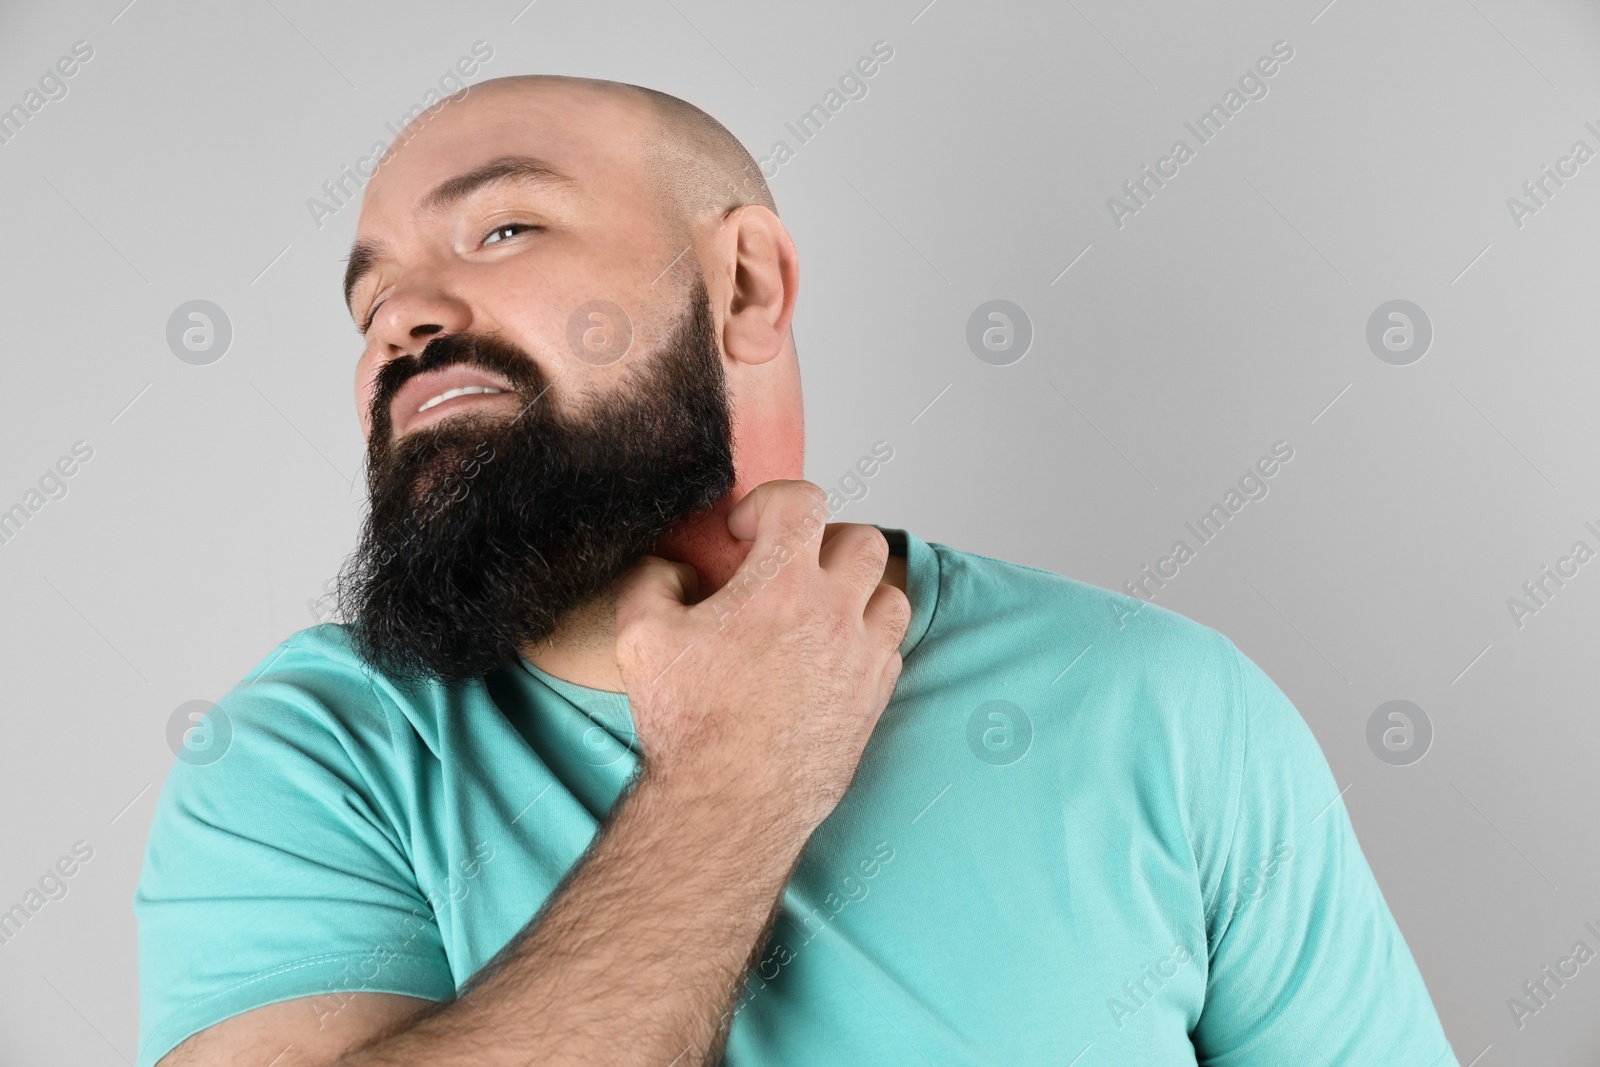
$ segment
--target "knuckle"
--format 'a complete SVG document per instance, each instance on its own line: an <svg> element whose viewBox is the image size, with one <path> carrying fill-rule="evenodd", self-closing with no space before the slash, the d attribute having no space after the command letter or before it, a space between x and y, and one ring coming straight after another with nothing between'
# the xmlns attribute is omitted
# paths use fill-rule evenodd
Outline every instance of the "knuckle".
<svg viewBox="0 0 1600 1067"><path fill-rule="evenodd" d="M887 538L879 528L870 524L861 524L863 540L863 547L869 550L870 554L881 559L887 559L889 548Z"/></svg>
<svg viewBox="0 0 1600 1067"><path fill-rule="evenodd" d="M852 546L850 556L852 576L877 582L884 572L889 554L889 547L886 538L876 527L864 526L858 537L858 543Z"/></svg>
<svg viewBox="0 0 1600 1067"><path fill-rule="evenodd" d="M783 484L792 492L799 494L809 495L814 499L825 498L826 494L819 484L804 478L789 480Z"/></svg>
<svg viewBox="0 0 1600 1067"><path fill-rule="evenodd" d="M815 483L801 480L790 483L794 486L793 494L796 498L797 510L800 505L805 506L805 514L810 515L820 512L825 513L827 509L827 492Z"/></svg>
<svg viewBox="0 0 1600 1067"><path fill-rule="evenodd" d="M885 648L897 649L909 627L912 613L909 601L902 592L886 585L872 604L871 610L882 625L878 628L878 635Z"/></svg>

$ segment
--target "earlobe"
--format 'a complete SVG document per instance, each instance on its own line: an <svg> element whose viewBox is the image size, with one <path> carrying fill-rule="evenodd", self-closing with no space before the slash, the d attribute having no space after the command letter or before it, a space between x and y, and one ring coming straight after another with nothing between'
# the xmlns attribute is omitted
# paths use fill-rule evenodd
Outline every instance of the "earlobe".
<svg viewBox="0 0 1600 1067"><path fill-rule="evenodd" d="M765 363L779 355L787 343L798 290L798 256L791 239L775 214L760 205L747 205L730 216L731 231L732 286L722 340L729 357L754 365Z"/></svg>

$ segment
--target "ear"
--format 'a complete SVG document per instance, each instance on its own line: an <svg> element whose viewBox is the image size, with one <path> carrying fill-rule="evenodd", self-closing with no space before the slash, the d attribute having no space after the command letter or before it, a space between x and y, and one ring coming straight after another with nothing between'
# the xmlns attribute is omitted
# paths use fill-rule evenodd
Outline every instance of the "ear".
<svg viewBox="0 0 1600 1067"><path fill-rule="evenodd" d="M799 270L797 252L783 224L773 212L761 205L746 205L734 210L723 220L721 237L725 245L725 261L731 288L722 339L725 351L731 358L753 365L763 364L780 354L787 344L797 295Z"/></svg>

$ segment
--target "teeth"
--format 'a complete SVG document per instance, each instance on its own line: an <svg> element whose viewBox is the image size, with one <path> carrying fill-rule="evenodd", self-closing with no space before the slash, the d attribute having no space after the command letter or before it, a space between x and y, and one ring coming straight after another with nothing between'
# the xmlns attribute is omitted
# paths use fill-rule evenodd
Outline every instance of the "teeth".
<svg viewBox="0 0 1600 1067"><path fill-rule="evenodd" d="M469 386L451 389L433 397L417 409L417 413L419 414L441 403L459 396L473 394L497 394L505 391L494 388L479 386Z"/></svg>

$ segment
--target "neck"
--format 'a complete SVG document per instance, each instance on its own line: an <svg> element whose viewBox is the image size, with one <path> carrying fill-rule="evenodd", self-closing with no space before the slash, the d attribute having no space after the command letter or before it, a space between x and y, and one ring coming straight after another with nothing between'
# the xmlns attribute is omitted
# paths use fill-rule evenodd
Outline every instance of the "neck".
<svg viewBox="0 0 1600 1067"><path fill-rule="evenodd" d="M549 674L581 686L615 692L626 692L615 656L615 589L571 612L545 641L522 652L529 662ZM699 594L694 603L708 598L722 588L737 572L753 544L735 539L727 530L726 515L732 504L725 502L676 528L657 547L656 555L693 566L698 578ZM906 558L890 554L881 581L906 592Z"/></svg>

